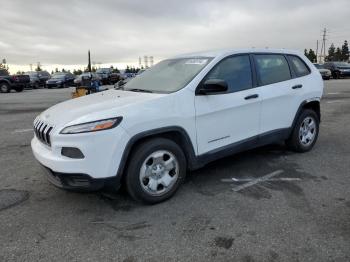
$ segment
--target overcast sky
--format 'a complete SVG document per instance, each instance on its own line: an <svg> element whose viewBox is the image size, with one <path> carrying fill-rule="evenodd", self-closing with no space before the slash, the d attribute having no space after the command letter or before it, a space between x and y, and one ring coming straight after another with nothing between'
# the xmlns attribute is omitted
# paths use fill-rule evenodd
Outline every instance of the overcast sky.
<svg viewBox="0 0 350 262"><path fill-rule="evenodd" d="M350 29L349 24L350 0L264 0L215 1L207 0L179 0L175 1L151 0L144 1L120 0L55 0L1 0L0 15L0 58L5 57L10 65L26 65L40 61L45 65L73 65L86 64L86 51L91 48L92 60L104 63L133 64L137 65L138 56L153 55L156 61L173 55L195 51L225 48L266 47L299 49L310 48L316 49L316 40L321 38L321 31L324 26L330 29L328 44L334 41L337 45L350 38Z"/></svg>

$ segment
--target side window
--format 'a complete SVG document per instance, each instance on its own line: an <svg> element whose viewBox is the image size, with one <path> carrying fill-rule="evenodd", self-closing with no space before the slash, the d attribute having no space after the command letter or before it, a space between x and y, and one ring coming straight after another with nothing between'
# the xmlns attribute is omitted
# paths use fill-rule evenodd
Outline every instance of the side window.
<svg viewBox="0 0 350 262"><path fill-rule="evenodd" d="M294 70L297 76L297 77L301 77L309 74L310 72L310 70L305 63L299 57L290 55L291 56L288 56Z"/></svg>
<svg viewBox="0 0 350 262"><path fill-rule="evenodd" d="M258 53L255 57L257 72L259 78L262 85L267 85L287 80L291 79L291 75L288 63L283 55L266 54L260 55Z"/></svg>
<svg viewBox="0 0 350 262"><path fill-rule="evenodd" d="M228 85L228 92L235 92L244 90L252 88L253 84L252 83L252 74L251 69L250 60L248 55L238 55L240 56L235 56L227 58L220 62L209 73L206 77L206 80L211 79L218 79L225 80Z"/></svg>

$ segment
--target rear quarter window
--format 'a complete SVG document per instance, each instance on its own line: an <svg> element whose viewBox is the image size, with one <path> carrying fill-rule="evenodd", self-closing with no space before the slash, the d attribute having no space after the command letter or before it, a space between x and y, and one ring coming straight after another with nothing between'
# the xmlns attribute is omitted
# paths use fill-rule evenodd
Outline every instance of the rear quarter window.
<svg viewBox="0 0 350 262"><path fill-rule="evenodd" d="M267 85L284 81L291 79L291 74L288 63L284 55L274 54L256 54L255 56L256 68L260 85Z"/></svg>
<svg viewBox="0 0 350 262"><path fill-rule="evenodd" d="M300 77L308 75L311 72L309 68L302 59L296 56L292 55L288 55L288 57L295 73L297 77Z"/></svg>

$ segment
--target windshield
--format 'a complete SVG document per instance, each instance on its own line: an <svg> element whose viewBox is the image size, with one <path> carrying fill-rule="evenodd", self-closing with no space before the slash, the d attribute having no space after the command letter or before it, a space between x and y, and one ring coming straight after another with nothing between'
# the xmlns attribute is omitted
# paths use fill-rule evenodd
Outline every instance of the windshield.
<svg viewBox="0 0 350 262"><path fill-rule="evenodd" d="M65 77L65 75L63 74L54 74L52 77L52 79L64 79Z"/></svg>
<svg viewBox="0 0 350 262"><path fill-rule="evenodd" d="M317 69L325 69L325 67L323 65L319 64L314 64Z"/></svg>
<svg viewBox="0 0 350 262"><path fill-rule="evenodd" d="M102 74L107 73L111 70L110 69L102 68L101 68L99 69L98 70L97 68L96 73L104 73Z"/></svg>
<svg viewBox="0 0 350 262"><path fill-rule="evenodd" d="M334 66L341 67L350 67L350 64L345 62L338 62L334 63L336 65Z"/></svg>
<svg viewBox="0 0 350 262"><path fill-rule="evenodd" d="M136 77L132 79L124 86L124 90L144 90L149 92L162 93L169 93L177 91L183 88L210 62L212 58L206 57L200 57L196 58L187 58L171 59L162 61L155 65Z"/></svg>
<svg viewBox="0 0 350 262"><path fill-rule="evenodd" d="M37 76L37 73L35 72L27 72L24 74L31 76Z"/></svg>

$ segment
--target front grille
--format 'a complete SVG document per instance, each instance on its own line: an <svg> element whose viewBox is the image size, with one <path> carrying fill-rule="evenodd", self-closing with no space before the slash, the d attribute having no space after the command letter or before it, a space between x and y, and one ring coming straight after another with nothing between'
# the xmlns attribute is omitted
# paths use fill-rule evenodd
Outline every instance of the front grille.
<svg viewBox="0 0 350 262"><path fill-rule="evenodd" d="M39 120L41 119L36 119L34 122L34 132L36 137L43 143L49 146L51 146L51 143L50 134L53 128L53 127L43 121Z"/></svg>

